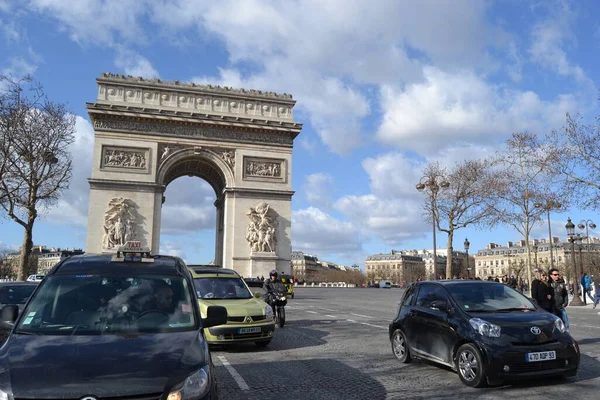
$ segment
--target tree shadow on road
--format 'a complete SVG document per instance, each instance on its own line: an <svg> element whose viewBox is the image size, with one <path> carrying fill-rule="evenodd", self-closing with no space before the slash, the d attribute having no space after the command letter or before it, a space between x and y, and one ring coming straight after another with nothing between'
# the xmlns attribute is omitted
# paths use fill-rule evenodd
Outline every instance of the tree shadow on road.
<svg viewBox="0 0 600 400"><path fill-rule="evenodd" d="M368 375L337 360L316 358L318 359L241 364L235 365L236 370L250 387L248 391L242 391L230 375L220 367L217 367L219 376L220 396L229 400L242 399L258 399L262 400L277 399L295 400L314 399L340 400L353 399L385 399L387 394L383 385Z"/></svg>

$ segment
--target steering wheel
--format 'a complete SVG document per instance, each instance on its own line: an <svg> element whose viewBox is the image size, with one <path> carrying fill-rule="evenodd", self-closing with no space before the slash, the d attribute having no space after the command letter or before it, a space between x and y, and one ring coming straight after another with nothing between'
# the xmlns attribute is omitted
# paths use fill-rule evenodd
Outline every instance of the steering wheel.
<svg viewBox="0 0 600 400"><path fill-rule="evenodd" d="M148 310L143 312L135 319L138 320L148 315L153 314L161 314L159 315L166 317L164 318L169 318L169 314L167 312L160 310Z"/></svg>

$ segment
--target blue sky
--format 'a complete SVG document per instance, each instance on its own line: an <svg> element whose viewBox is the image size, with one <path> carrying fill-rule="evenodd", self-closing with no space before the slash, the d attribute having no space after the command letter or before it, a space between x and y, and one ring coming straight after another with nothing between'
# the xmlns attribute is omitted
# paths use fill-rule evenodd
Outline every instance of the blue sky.
<svg viewBox="0 0 600 400"><path fill-rule="evenodd" d="M421 216L422 196L414 189L425 163L436 160L450 166L454 161L494 154L511 133L528 130L544 134L563 125L566 112L580 112L588 118L598 114L600 43L600 4L594 1L410 1L322 0L271 1L251 0L222 1L166 0L0 0L0 71L18 76L31 72L53 100L67 103L77 117L77 140L73 146L74 174L71 187L58 204L39 219L34 231L34 243L58 247L84 247L93 134L84 103L95 100L97 79L101 71L291 93L297 101L294 117L305 126L293 149L292 247L341 264L363 263L367 255L397 249L431 249L431 230ZM167 187L162 223L161 253L179 254L188 262L207 263L214 257L214 193L203 180L183 177ZM501 243L522 239L511 229L477 230L468 228L457 231L455 247L461 249L464 238L469 237L472 252L492 242ZM5 218L0 221L0 247L16 248L21 244L22 229ZM565 218L600 220L593 211L575 210L552 215L553 235L564 237ZM548 237L544 223L534 229L533 237ZM445 247L446 235L438 234L438 246Z"/></svg>

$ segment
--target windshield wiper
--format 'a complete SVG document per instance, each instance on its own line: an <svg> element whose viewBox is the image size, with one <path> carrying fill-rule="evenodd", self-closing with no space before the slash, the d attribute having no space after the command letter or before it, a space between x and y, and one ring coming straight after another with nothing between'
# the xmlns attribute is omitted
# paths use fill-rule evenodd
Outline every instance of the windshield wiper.
<svg viewBox="0 0 600 400"><path fill-rule="evenodd" d="M16 334L27 335L41 335L43 334L38 332L26 331L19 330L15 331Z"/></svg>
<svg viewBox="0 0 600 400"><path fill-rule="evenodd" d="M496 312L502 312L521 311L535 311L535 309L519 307L515 307L511 308L507 308L501 309L496 310Z"/></svg>

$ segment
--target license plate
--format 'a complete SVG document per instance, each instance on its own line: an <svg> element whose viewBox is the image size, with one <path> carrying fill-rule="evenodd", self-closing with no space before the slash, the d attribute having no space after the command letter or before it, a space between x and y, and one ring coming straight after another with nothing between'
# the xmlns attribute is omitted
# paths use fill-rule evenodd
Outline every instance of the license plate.
<svg viewBox="0 0 600 400"><path fill-rule="evenodd" d="M538 362L542 361L555 360L556 358L556 352L554 351L546 351L542 352L526 353L526 361L529 362Z"/></svg>
<svg viewBox="0 0 600 400"><path fill-rule="evenodd" d="M250 328L242 328L238 329L238 334L245 334L256 333L260 333L261 331L261 327L252 327Z"/></svg>

